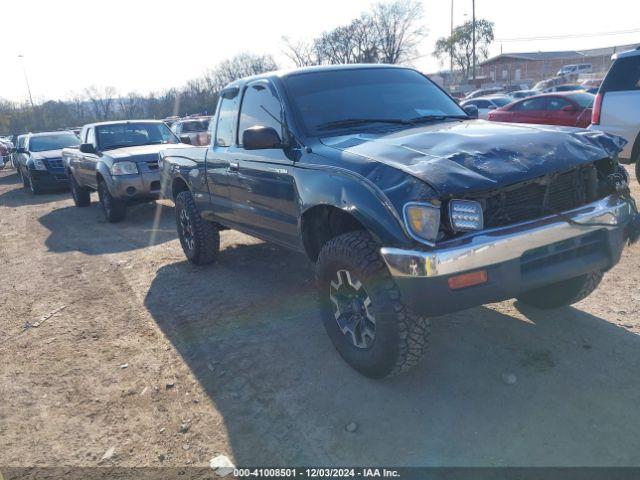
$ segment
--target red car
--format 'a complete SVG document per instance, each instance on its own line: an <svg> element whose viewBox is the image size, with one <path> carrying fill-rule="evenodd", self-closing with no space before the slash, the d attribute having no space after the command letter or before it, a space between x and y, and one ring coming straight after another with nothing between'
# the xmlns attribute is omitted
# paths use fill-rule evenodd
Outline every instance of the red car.
<svg viewBox="0 0 640 480"><path fill-rule="evenodd" d="M557 125L586 128L590 125L592 108L595 96L585 92L574 92L576 93L547 94L530 97L515 102L490 112L488 116L489 121L524 123Z"/></svg>

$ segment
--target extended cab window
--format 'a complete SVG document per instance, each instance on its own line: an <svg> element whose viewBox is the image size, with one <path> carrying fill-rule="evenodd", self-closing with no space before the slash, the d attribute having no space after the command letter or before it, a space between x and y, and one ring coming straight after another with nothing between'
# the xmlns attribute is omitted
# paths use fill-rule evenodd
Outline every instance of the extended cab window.
<svg viewBox="0 0 640 480"><path fill-rule="evenodd" d="M94 128L89 128L87 132L86 138L86 142L95 146L96 145L95 130Z"/></svg>
<svg viewBox="0 0 640 480"><path fill-rule="evenodd" d="M636 90L640 90L640 55L631 57L617 59L611 68L604 81L602 86L601 91L606 92Z"/></svg>
<svg viewBox="0 0 640 480"><path fill-rule="evenodd" d="M281 105L279 100L274 94L269 85L264 82L251 85L245 91L242 103L238 134L239 138L239 144L241 144L242 134L246 129L257 126L269 127L273 128L281 135L282 133L280 124L276 119L281 118Z"/></svg>
<svg viewBox="0 0 640 480"><path fill-rule="evenodd" d="M238 105L237 95L232 98L223 97L220 104L216 130L215 143L218 146L222 146L227 147L232 145L234 140L235 124Z"/></svg>

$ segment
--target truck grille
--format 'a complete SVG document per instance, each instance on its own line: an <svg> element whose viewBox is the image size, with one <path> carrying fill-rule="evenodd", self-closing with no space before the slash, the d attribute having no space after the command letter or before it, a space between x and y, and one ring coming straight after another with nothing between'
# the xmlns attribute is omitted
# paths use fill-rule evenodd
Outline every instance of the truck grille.
<svg viewBox="0 0 640 480"><path fill-rule="evenodd" d="M498 227L533 219L554 213L574 209L597 199L597 174L595 165L587 165L570 170L542 177L532 181L510 186L496 193L484 198L484 223L487 228Z"/></svg>
<svg viewBox="0 0 640 480"><path fill-rule="evenodd" d="M47 161L46 159L47 166L52 169L61 169L63 168L63 164L62 159L48 159Z"/></svg>

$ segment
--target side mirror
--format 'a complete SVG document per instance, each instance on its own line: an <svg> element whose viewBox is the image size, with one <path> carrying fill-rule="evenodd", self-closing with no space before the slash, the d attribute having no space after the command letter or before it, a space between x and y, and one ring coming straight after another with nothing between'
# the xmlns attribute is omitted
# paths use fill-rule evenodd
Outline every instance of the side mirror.
<svg viewBox="0 0 640 480"><path fill-rule="evenodd" d="M476 119L478 118L478 109L476 105L466 105L463 109L467 115L471 118Z"/></svg>
<svg viewBox="0 0 640 480"><path fill-rule="evenodd" d="M283 148L280 136L273 127L256 126L243 130L242 139L243 148L247 150L272 149Z"/></svg>
<svg viewBox="0 0 640 480"><path fill-rule="evenodd" d="M15 151L18 154L25 154L28 152L22 147L18 147L20 148L16 148Z"/></svg>
<svg viewBox="0 0 640 480"><path fill-rule="evenodd" d="M488 110L495 110L497 107L494 105L489 105L488 108Z"/></svg>
<svg viewBox="0 0 640 480"><path fill-rule="evenodd" d="M563 113L564 112L567 112L572 113L570 112L575 112L576 110L575 106L571 105L567 105L562 108Z"/></svg>
<svg viewBox="0 0 640 480"><path fill-rule="evenodd" d="M96 152L94 145L90 143L81 143L79 147L79 151L82 153L91 154L95 154Z"/></svg>
<svg viewBox="0 0 640 480"><path fill-rule="evenodd" d="M180 135L179 140L180 138L181 143L186 144L193 144L189 135Z"/></svg>

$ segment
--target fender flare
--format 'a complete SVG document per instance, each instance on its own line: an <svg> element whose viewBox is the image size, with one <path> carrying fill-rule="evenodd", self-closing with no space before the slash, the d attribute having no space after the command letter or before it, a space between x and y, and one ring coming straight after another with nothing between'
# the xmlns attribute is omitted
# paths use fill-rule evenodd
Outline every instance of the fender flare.
<svg viewBox="0 0 640 480"><path fill-rule="evenodd" d="M323 206L334 207L354 217L374 238L378 242L384 245L411 246L413 242L405 229L401 214L396 209L383 191L365 177L351 171L337 167L329 167L314 165L313 167L297 169L296 176L298 176L296 183L310 187L299 191L300 201L300 218L298 228L301 236L303 231L303 220L306 213L314 207ZM329 174L331 181L326 181ZM314 182L317 186L313 187Z"/></svg>

